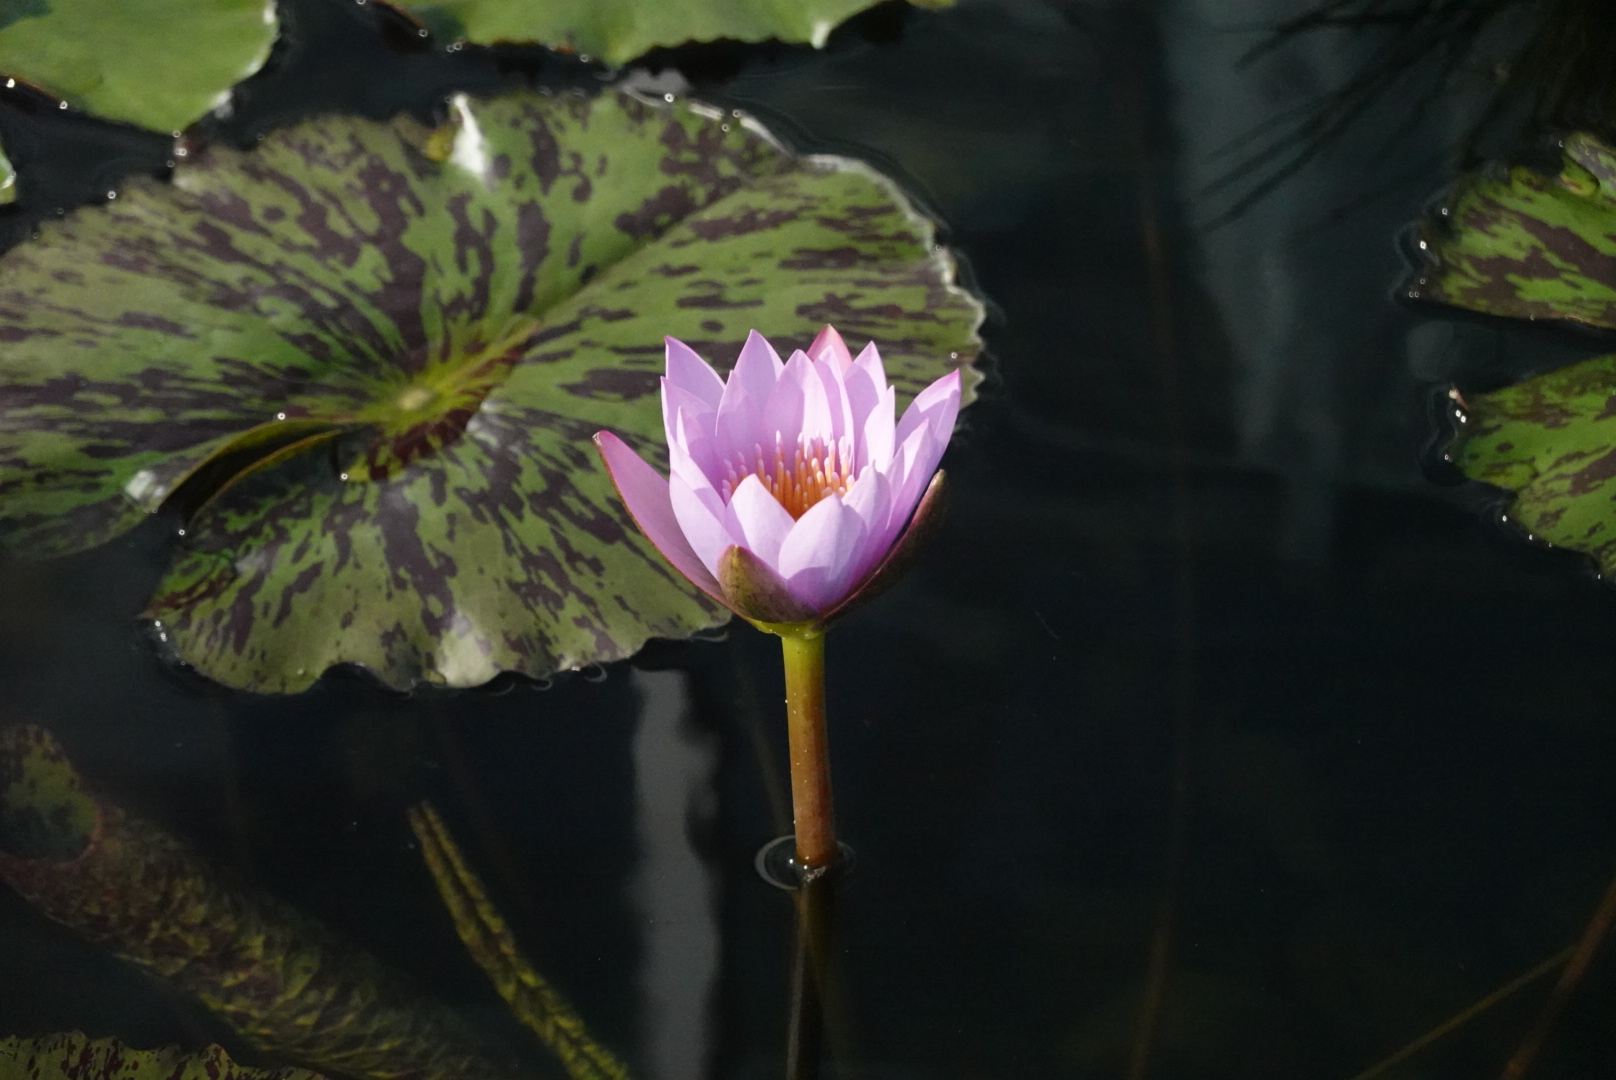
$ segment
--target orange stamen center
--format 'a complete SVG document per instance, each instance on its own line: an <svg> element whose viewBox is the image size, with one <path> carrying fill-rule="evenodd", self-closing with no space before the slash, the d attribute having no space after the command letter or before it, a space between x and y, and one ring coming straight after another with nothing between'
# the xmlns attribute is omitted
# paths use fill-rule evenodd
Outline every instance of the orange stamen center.
<svg viewBox="0 0 1616 1080"><path fill-rule="evenodd" d="M810 508L832 493L844 497L856 480L851 442L844 438L841 444L799 437L794 447L788 449L778 432L772 454L765 454L762 445L755 445L753 455L738 454L724 463L725 473L722 496L726 504L747 475L756 475L766 488L794 519L799 519Z"/></svg>

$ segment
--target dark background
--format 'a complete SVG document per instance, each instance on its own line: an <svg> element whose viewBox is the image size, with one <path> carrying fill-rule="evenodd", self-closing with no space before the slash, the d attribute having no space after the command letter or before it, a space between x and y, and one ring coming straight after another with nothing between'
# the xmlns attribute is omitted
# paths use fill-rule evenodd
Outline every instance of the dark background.
<svg viewBox="0 0 1616 1080"><path fill-rule="evenodd" d="M1334 86L1367 53L1342 34L1284 49L1267 67L1235 68L1244 41L1297 3L968 0L937 14L887 4L839 29L826 50L719 44L655 55L651 66L684 73L695 96L750 110L796 149L858 155L893 175L938 219L994 314L985 330L990 379L948 457L956 495L946 527L906 583L835 631L829 643L830 708L839 815L859 861L839 898L842 1075L867 1078L1124 1076L1161 897L1176 868L1176 935L1151 1076L1348 1078L1576 939L1616 868L1616 599L1578 557L1531 547L1498 523L1495 495L1439 483L1442 381L1489 386L1596 346L1472 320L1450 325L1396 303L1400 232L1447 183L1456 132L1485 89L1464 83L1412 128L1396 94L1242 220L1215 230L1206 149ZM101 791L187 837L241 878L313 912L513 1039L496 997L456 942L411 843L403 807L433 797L483 873L538 966L635 1065L640 935L626 892L636 863L629 747L638 707L625 664L596 677L399 697L341 672L298 699L234 695L162 666L132 621L159 575L172 522L160 520L102 549L52 564L0 564L0 695L6 720L46 723ZM775 1076L784 1033L791 906L752 874L752 853L776 833L752 740L761 731L783 770L777 647L740 625L722 641L654 645L638 663L689 671L698 724L721 740L715 816L697 836L721 889L722 970L712 1020L712 1076ZM526 50L435 50L371 6L293 0L286 44L201 136L241 141L320 109L427 113L447 89L603 82L598 71ZM140 1046L228 1037L195 1011L0 893L0 1033L112 1033ZM104 196L126 172L163 170L169 142L12 96L0 100L0 138L20 170L22 203L0 215L7 244L39 216ZM1616 1073L1616 967L1596 965L1533 1075L1572 1078ZM1523 1037L1547 986L1536 984L1390 1075L1493 1076ZM1188 783L1175 831L1175 760Z"/></svg>

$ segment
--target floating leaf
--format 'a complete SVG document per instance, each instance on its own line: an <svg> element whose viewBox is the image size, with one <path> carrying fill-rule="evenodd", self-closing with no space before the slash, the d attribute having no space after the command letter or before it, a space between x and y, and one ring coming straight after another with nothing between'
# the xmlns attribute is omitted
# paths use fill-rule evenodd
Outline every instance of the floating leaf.
<svg viewBox="0 0 1616 1080"><path fill-rule="evenodd" d="M1616 356L1604 356L1575 364L1492 393L1473 396L1463 401L1465 424L1453 457L1466 475L1516 493L1509 515L1531 533L1552 544L1592 555L1606 575L1616 575Z"/></svg>
<svg viewBox="0 0 1616 1080"><path fill-rule="evenodd" d="M181 130L227 99L230 88L258 70L267 58L278 31L274 0L143 0L139 4L99 0L0 0L0 73L28 81L60 99L99 116L165 132Z"/></svg>
<svg viewBox="0 0 1616 1080"><path fill-rule="evenodd" d="M425 802L409 811L409 822L421 846L422 854L461 940L515 1014L559 1057L572 1080L628 1080L628 1071L608 1050L593 1040L577 1013L542 977L522 955L500 913L488 899L482 883L470 869L434 807Z"/></svg>
<svg viewBox="0 0 1616 1080"><path fill-rule="evenodd" d="M1521 318L1565 320L1616 329L1616 152L1590 135L1576 134L1565 140L1562 171L1552 177L1523 166L1475 173L1463 179L1420 236L1427 265L1409 289L1409 296L1489 314Z"/></svg>
<svg viewBox="0 0 1616 1080"><path fill-rule="evenodd" d="M855 14L874 6L880 0L558 0L539 4L526 0L391 0L396 6L414 14L445 39L489 43L511 42L534 43L584 54L618 65L659 47L726 39L749 42L773 39L822 46L833 28ZM922 7L949 6L954 0L912 0Z"/></svg>
<svg viewBox="0 0 1616 1080"><path fill-rule="evenodd" d="M743 120L609 93L594 99L526 94L455 106L460 125L447 160L436 161L390 125L332 116L274 134L251 154L215 147L164 184L134 179L111 205L78 211L0 259L0 536L39 553L75 551L122 533L175 492L198 513L148 612L183 659L228 685L283 693L304 689L333 663L360 663L389 684L477 685L508 669L536 676L631 654L650 636L683 637L728 617L664 565L623 511L588 440L601 427L660 455L662 336L677 335L727 367L753 325L800 348L828 321L854 341L876 338L902 395L976 356L980 305L952 283L952 261L905 199L872 170L842 159L792 157Z"/></svg>
<svg viewBox="0 0 1616 1080"><path fill-rule="evenodd" d="M195 853L165 832L87 794L52 735L36 726L0 727L0 877L43 914L192 995L258 1048L342 1077L426 1080L516 1080L520 1073L501 1051L491 1049L451 1010L420 992L408 980L285 903L222 883Z"/></svg>
<svg viewBox="0 0 1616 1080"><path fill-rule="evenodd" d="M222 1048L214 1045L195 1052L169 1047L150 1050L136 1050L113 1038L92 1039L80 1032L25 1038L0 1038L0 1075L15 1080L325 1080L320 1075L300 1068L267 1069L246 1067L234 1063Z"/></svg>

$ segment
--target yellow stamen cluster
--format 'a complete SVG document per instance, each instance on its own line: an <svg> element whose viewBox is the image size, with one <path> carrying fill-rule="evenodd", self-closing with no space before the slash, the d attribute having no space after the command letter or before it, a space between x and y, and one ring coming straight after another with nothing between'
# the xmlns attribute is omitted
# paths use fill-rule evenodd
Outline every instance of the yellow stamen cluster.
<svg viewBox="0 0 1616 1080"><path fill-rule="evenodd" d="M795 520L802 517L806 511L831 493L844 497L856 479L851 443L844 439L839 447L835 441L799 438L789 454L781 436L777 433L772 455L766 455L761 445L755 445L752 459L741 453L725 463L725 478L722 494L727 503L746 475L756 475L766 488Z"/></svg>

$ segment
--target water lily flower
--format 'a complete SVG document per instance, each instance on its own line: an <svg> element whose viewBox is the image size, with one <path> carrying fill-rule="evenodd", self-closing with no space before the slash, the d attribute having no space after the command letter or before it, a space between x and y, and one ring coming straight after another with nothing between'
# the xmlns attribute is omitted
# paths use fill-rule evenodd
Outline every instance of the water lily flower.
<svg viewBox="0 0 1616 1080"><path fill-rule="evenodd" d="M961 398L960 372L952 371L921 391L899 420L877 347L872 341L855 359L836 330L826 325L806 352L798 350L784 363L764 336L752 330L727 380L684 343L668 337L662 399L671 471L666 479L610 431L595 437L617 489L638 525L674 567L711 596L756 624L817 630L890 583L940 509L942 473L936 468L953 430Z"/></svg>

